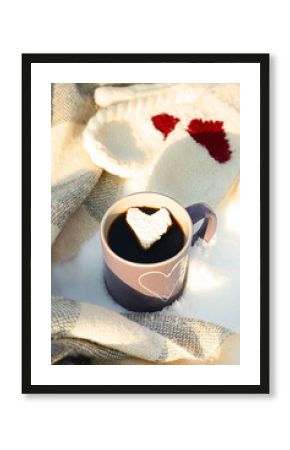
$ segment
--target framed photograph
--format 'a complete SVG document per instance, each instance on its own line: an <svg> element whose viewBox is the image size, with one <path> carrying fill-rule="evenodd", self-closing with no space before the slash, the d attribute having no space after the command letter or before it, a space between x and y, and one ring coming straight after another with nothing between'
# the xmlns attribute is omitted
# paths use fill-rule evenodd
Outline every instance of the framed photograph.
<svg viewBox="0 0 290 450"><path fill-rule="evenodd" d="M22 54L22 393L183 393L269 393L269 54Z"/></svg>

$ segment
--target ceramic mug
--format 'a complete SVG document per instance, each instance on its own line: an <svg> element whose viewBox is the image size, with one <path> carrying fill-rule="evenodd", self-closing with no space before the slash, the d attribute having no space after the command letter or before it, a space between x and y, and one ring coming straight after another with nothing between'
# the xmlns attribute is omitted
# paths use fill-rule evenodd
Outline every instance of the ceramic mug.
<svg viewBox="0 0 290 450"><path fill-rule="evenodd" d="M104 280L108 291L115 301L129 310L141 312L150 312L160 310L164 307L169 305L182 294L186 280L189 249L199 237L208 242L215 233L217 221L214 211L207 205L203 203L198 203L186 208L168 196L151 192L142 192L127 196L115 202L106 212L101 223L101 238L104 262ZM108 244L107 238L110 227L116 217L131 207L143 207L145 206L156 208L166 207L178 222L182 229L185 237L184 247L174 256L169 259L150 264L130 262L115 254ZM203 219L202 224L197 232L193 234L193 225Z"/></svg>

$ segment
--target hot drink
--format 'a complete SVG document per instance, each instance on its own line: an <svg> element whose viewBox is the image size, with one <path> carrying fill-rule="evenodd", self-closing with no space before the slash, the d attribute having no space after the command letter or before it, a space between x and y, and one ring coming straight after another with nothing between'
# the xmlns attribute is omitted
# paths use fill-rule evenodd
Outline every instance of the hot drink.
<svg viewBox="0 0 290 450"><path fill-rule="evenodd" d="M185 243L185 235L180 225L172 214L170 212L171 223L166 232L155 242L148 248L142 247L138 238L126 220L127 211L117 216L117 217L112 223L109 229L107 238L110 248L119 256L128 261L138 263L149 264L164 261L176 255L183 247ZM154 215L159 209L150 207L137 207L143 212L148 215Z"/></svg>

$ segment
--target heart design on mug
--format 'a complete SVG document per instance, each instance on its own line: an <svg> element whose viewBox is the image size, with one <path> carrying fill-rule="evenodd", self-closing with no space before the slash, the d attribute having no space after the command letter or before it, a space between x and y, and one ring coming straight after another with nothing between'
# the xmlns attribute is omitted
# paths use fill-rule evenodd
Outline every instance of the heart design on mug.
<svg viewBox="0 0 290 450"><path fill-rule="evenodd" d="M176 263L169 273L167 274L160 271L152 271L144 273L139 277L139 283L141 287L149 292L163 301L167 301L172 295L178 286L183 282L184 276L186 270L187 262L187 256Z"/></svg>

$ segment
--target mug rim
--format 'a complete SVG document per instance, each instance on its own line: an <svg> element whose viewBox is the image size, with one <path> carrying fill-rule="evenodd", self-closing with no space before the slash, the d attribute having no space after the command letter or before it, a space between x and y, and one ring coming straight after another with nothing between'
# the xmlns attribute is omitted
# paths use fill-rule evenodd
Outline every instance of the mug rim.
<svg viewBox="0 0 290 450"><path fill-rule="evenodd" d="M131 193L115 201L108 209L104 215L101 221L100 227L101 227L100 231L102 243L106 248L110 255L118 260L131 266L137 267L147 267L151 266L156 267L172 262L184 252L190 245L192 238L192 232L193 230L191 218L186 209L182 204L173 198L167 195L152 191L141 191L139 192ZM140 195L141 194L153 194L160 197L164 197L169 199L174 202L182 208L186 213L188 217L189 223L190 232L183 246L180 251L170 258L158 262L152 263L141 263L130 261L116 254L110 247L104 234L104 227L107 219L111 211L118 202L128 197Z"/></svg>

